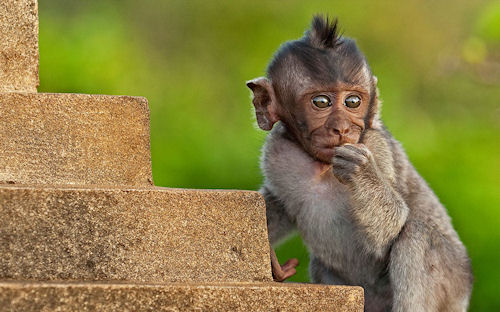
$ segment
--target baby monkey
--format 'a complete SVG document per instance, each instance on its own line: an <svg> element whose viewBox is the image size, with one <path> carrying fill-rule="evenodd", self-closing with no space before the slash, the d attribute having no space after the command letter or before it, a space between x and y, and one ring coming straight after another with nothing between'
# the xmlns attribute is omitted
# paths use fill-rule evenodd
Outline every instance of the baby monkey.
<svg viewBox="0 0 500 312"><path fill-rule="evenodd" d="M261 159L261 166L265 179L261 191L266 201L269 238L272 245L296 228L310 251L310 277L312 282L339 285L361 285L365 292L365 311L463 311L467 309L472 287L472 276L470 262L465 248L452 226L446 211L432 191L410 163L402 147L385 128L379 116L377 81L354 41L338 34L336 20L332 22L327 18L315 16L310 28L301 39L287 42L280 47L267 69L267 76L248 81L247 85L252 91L257 123L261 129L269 131ZM282 280L294 274L297 262L294 258L281 267L271 249L273 273L276 280Z"/></svg>

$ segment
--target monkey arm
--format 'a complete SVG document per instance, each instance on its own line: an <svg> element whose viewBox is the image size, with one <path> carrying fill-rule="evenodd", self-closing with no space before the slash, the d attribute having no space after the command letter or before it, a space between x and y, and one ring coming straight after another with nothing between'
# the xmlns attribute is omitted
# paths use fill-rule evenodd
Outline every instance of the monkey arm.
<svg viewBox="0 0 500 312"><path fill-rule="evenodd" d="M288 235L295 227L295 225L289 217L282 202L264 185L259 191L264 197L266 204L266 211L268 231L269 240L271 244L274 244Z"/></svg>
<svg viewBox="0 0 500 312"><path fill-rule="evenodd" d="M266 210L268 229L268 234L270 242L270 247L271 265L273 277L274 280L279 282L283 281L292 276L296 273L295 267L298 265L298 260L294 258L286 261L284 265L280 265L275 252L271 244L275 243L290 233L295 226L288 216L283 205L276 196L274 196L265 186L261 188L260 192L264 197L266 204Z"/></svg>
<svg viewBox="0 0 500 312"><path fill-rule="evenodd" d="M333 161L333 173L340 181L348 186L352 195L351 211L353 218L359 227L360 232L367 236L367 240L360 240L365 242L365 247L379 257L383 257L394 240L399 234L408 217L408 207L400 194L394 189L389 180L379 168L371 151L363 144L346 145L335 148L335 155Z"/></svg>

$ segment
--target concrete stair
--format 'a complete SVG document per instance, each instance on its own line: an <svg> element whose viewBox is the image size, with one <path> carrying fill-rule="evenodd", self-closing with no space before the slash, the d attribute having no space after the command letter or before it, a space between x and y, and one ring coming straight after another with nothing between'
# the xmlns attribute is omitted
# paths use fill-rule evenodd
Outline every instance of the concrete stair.
<svg viewBox="0 0 500 312"><path fill-rule="evenodd" d="M147 99L139 97L71 94L16 93L0 93L0 161L0 182L13 184L33 183L57 185L120 185L149 186L153 185L152 177L149 134L149 112Z"/></svg>
<svg viewBox="0 0 500 312"><path fill-rule="evenodd" d="M22 91L35 92L39 84L38 67L39 62L38 39L38 5L37 0L1 0L0 6L0 92Z"/></svg>
<svg viewBox="0 0 500 312"><path fill-rule="evenodd" d="M0 237L3 242L0 246L0 279L87 281L127 281L143 283L222 281L272 281L270 268L264 204L259 193L247 191L192 190L159 188L100 188L96 187L68 188L53 188L45 186L0 186Z"/></svg>
<svg viewBox="0 0 500 312"><path fill-rule="evenodd" d="M330 286L266 282L254 283L190 283L146 284L92 283L62 283L0 282L0 305L7 311L175 311L308 311L363 311L363 291L362 287Z"/></svg>
<svg viewBox="0 0 500 312"><path fill-rule="evenodd" d="M36 0L5 0L0 5L0 65L0 126L0 259L0 311L306 311L363 311L363 290L358 287L349 287L272 282L264 200L257 192L230 190L191 190L154 187L152 178L149 136L149 111L146 99L138 97L71 94L36 94L38 82L38 17Z"/></svg>

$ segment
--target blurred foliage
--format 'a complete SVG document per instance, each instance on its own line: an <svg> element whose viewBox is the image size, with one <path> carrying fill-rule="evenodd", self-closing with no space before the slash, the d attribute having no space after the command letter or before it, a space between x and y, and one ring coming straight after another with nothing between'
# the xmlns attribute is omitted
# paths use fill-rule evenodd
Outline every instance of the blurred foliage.
<svg viewBox="0 0 500 312"><path fill-rule="evenodd" d="M383 120L394 135L401 141L413 163L448 208L454 225L468 249L473 263L475 282L471 311L499 311L500 253L499 131L500 119L500 3L493 1L373 1L264 1L209 1L161 0L85 1L44 0L39 2L40 22L40 92L60 92L138 95L147 97L150 104L153 171L156 185L172 187L258 189L261 182L258 159L265 133L256 129L245 80L263 75L268 61L281 42L300 37L309 24L312 15L321 12L339 17L345 35L356 38L378 78L381 95L384 101ZM295 281L307 281L307 251L298 237L294 237L276 250L283 262L287 257L300 257L301 265Z"/></svg>

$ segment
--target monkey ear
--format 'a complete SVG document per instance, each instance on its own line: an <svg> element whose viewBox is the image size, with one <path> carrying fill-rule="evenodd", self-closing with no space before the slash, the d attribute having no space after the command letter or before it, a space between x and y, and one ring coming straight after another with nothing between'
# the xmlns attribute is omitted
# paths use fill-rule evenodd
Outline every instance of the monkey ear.
<svg viewBox="0 0 500 312"><path fill-rule="evenodd" d="M260 77L246 82L247 87L251 89L253 93L253 100L252 100L255 110L257 122L260 128L267 131L271 130L274 124L279 120L278 113L278 108L275 95L274 90L271 83L266 77Z"/></svg>
<svg viewBox="0 0 500 312"><path fill-rule="evenodd" d="M378 129L382 127L381 119L380 118L381 101L379 98L379 91L377 85L378 80L376 76L372 75L373 81L373 86L375 90L375 93L373 101L370 106L370 108L367 117L367 124L368 128L373 128Z"/></svg>

